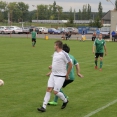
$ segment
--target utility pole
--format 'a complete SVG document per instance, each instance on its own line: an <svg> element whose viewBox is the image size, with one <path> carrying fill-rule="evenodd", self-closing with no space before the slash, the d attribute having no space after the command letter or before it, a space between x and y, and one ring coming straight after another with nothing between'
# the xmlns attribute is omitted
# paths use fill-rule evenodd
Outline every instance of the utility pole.
<svg viewBox="0 0 117 117"><path fill-rule="evenodd" d="M34 5L32 5L32 6L37 8L37 24L38 22L38 14L39 16L38 12L38 7Z"/></svg>
<svg viewBox="0 0 117 117"><path fill-rule="evenodd" d="M10 14L8 10L8 24L10 24Z"/></svg>
<svg viewBox="0 0 117 117"><path fill-rule="evenodd" d="M74 22L76 19L76 12L74 8Z"/></svg>

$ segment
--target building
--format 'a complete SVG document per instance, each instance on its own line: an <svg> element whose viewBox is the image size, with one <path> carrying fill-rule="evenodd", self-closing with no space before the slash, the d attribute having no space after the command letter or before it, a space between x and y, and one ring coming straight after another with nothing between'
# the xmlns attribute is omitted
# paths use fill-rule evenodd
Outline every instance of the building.
<svg viewBox="0 0 117 117"><path fill-rule="evenodd" d="M104 16L102 19L102 22L103 26L110 26L111 32L114 30L115 31L117 31L117 10L109 10Z"/></svg>
<svg viewBox="0 0 117 117"><path fill-rule="evenodd" d="M111 11L109 10L104 16L102 19L102 22L103 26L111 26Z"/></svg>

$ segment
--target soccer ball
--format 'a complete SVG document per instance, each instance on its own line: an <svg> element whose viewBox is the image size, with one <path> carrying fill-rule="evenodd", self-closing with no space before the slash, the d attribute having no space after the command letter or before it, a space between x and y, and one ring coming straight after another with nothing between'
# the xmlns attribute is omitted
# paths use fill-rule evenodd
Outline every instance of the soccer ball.
<svg viewBox="0 0 117 117"><path fill-rule="evenodd" d="M4 81L0 79L0 86L4 85Z"/></svg>

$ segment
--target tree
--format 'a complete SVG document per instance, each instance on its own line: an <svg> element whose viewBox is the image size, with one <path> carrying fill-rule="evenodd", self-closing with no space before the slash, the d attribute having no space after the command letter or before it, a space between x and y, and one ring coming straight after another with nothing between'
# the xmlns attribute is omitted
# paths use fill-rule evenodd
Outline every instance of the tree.
<svg viewBox="0 0 117 117"><path fill-rule="evenodd" d="M87 18L87 5L83 5L82 14L82 20L86 20Z"/></svg>
<svg viewBox="0 0 117 117"><path fill-rule="evenodd" d="M62 15L63 9L62 7L57 5L58 16L58 20L60 20Z"/></svg>
<svg viewBox="0 0 117 117"><path fill-rule="evenodd" d="M6 11L6 9L7 3L3 1L0 1L0 21L3 21L5 16L4 15Z"/></svg>
<svg viewBox="0 0 117 117"><path fill-rule="evenodd" d="M101 2L99 2L98 11L98 17L101 21L103 9Z"/></svg>
<svg viewBox="0 0 117 117"><path fill-rule="evenodd" d="M54 16L54 20L57 20L58 19L57 10L57 6L56 1L54 1L53 6L53 11L52 15Z"/></svg>
<svg viewBox="0 0 117 117"><path fill-rule="evenodd" d="M91 7L88 3L87 15L87 19L90 20L91 18Z"/></svg>
<svg viewBox="0 0 117 117"><path fill-rule="evenodd" d="M82 20L82 13L80 9L79 8L78 16L78 20Z"/></svg>
<svg viewBox="0 0 117 117"><path fill-rule="evenodd" d="M115 8L117 11L117 0L115 2Z"/></svg>
<svg viewBox="0 0 117 117"><path fill-rule="evenodd" d="M69 19L69 23L72 24L73 24L73 20L74 20L73 16L72 7L70 8Z"/></svg>
<svg viewBox="0 0 117 117"><path fill-rule="evenodd" d="M92 21L90 24L91 25L95 27L101 28L102 26L102 24L99 17L96 17L93 23Z"/></svg>
<svg viewBox="0 0 117 117"><path fill-rule="evenodd" d="M39 18L41 20L42 20L46 19L47 15L47 11L48 7L46 5L40 4L42 5L38 5L37 8L38 12L37 10Z"/></svg>
<svg viewBox="0 0 117 117"><path fill-rule="evenodd" d="M17 16L15 14L19 13L17 11L17 9L16 11L17 7L17 3L15 2L10 2L7 7L8 9L8 11L10 15L10 22L12 23L13 20L17 18L14 18ZM16 13L16 12L17 12L17 13Z"/></svg>
<svg viewBox="0 0 117 117"><path fill-rule="evenodd" d="M7 3L3 1L0 1L0 10L3 10L1 9L5 10Z"/></svg>
<svg viewBox="0 0 117 117"><path fill-rule="evenodd" d="M4 20L2 12L0 10L0 22L2 22Z"/></svg>
<svg viewBox="0 0 117 117"><path fill-rule="evenodd" d="M24 3L25 2L18 2L17 5L17 11L21 12L20 13L20 17L21 21L23 21L27 19L25 18L29 15L28 14L29 5Z"/></svg>

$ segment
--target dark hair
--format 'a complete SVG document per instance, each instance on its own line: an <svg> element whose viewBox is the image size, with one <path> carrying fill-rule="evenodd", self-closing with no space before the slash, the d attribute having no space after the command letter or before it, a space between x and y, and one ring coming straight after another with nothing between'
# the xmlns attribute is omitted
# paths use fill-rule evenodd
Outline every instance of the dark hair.
<svg viewBox="0 0 117 117"><path fill-rule="evenodd" d="M63 48L63 44L62 41L59 40L55 42L56 46L58 46L61 50Z"/></svg>
<svg viewBox="0 0 117 117"><path fill-rule="evenodd" d="M70 48L67 44L63 44L63 50L68 53L70 52Z"/></svg>

